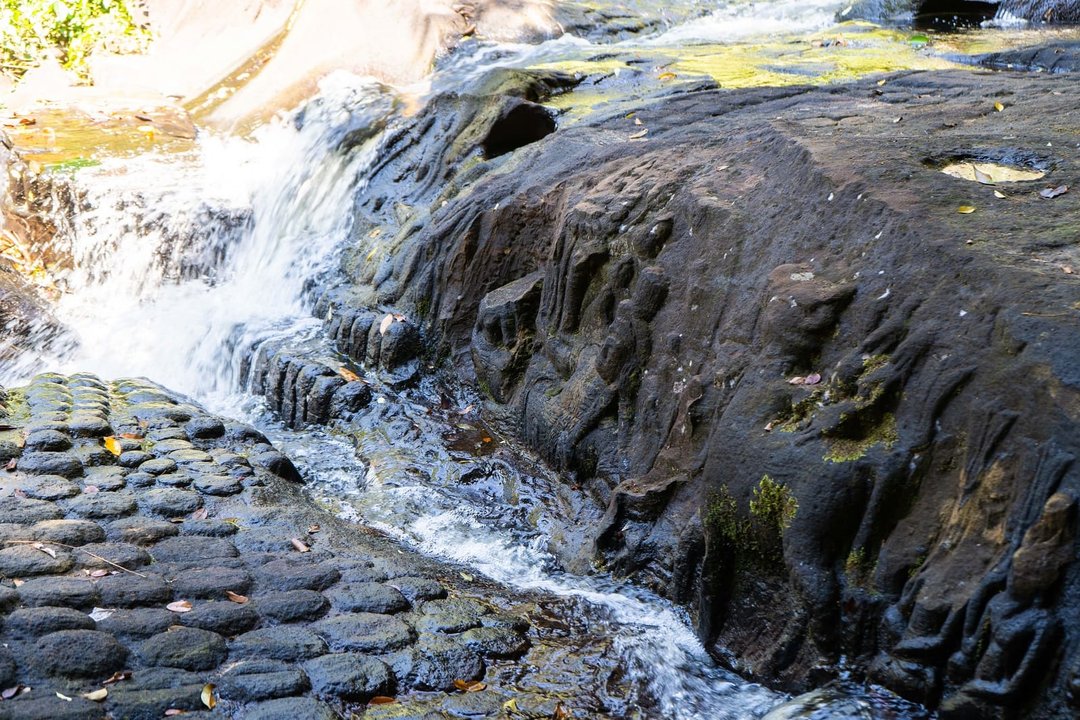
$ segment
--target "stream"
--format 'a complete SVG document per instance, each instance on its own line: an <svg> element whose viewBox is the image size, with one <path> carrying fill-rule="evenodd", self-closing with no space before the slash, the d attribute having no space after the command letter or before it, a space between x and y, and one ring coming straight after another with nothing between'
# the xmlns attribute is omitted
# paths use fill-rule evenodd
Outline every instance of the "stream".
<svg viewBox="0 0 1080 720"><path fill-rule="evenodd" d="M788 699L719 668L701 646L684 611L645 589L603 573L566 570L551 546L565 540L574 520L558 489L559 479L525 451L500 438L496 449L479 457L466 442L475 428L447 412L431 412L440 393L450 393L457 408L473 401L467 390L445 389L435 377L408 391L376 386L377 403L386 407L385 422L412 422L422 442L403 447L374 432L353 439L328 429L287 430L245 388L241 361L245 352L267 341L318 342L323 323L310 315L313 288L335 271L352 229L352 201L365 190L366 174L377 159L383 130L401 113L397 91L364 78L338 72L322 81L319 95L301 113L264 126L247 139L201 132L194 150L104 159L71 175L79 196L75 213L57 217L59 249L73 257L75 268L64 276L54 313L74 334L61 352L31 348L13 365L0 370L0 384L19 385L41 370L93 372L107 378L145 376L193 398L213 412L255 423L302 468L311 498L334 513L392 536L420 553L447 560L504 586L545 596L554 612L583 620L588 635L604 635L617 653L624 691L598 700L610 716L678 719L917 717L926 715L884 693L841 684L781 708ZM409 92L449 91L495 66L516 67L576 63L599 51L646 51L704 44L754 44L773 33L810 34L832 26L840 4L830 0L777 0L763 3L725 2L714 12L647 37L603 45L569 35L534 45L473 43L442 61L426 87ZM483 479L473 482L467 473L482 463ZM366 138L341 152L343 137Z"/></svg>

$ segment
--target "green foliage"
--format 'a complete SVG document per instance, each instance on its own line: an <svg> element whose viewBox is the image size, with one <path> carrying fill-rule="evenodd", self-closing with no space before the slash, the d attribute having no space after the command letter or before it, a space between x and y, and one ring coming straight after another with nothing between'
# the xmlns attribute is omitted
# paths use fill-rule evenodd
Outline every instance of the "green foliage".
<svg viewBox="0 0 1080 720"><path fill-rule="evenodd" d="M5 74L19 77L57 50L62 66L75 72L84 79L88 79L87 58L97 49L105 48L117 52L134 52L143 48L149 39L149 30L136 22L132 9L134 0L0 0L0 63Z"/></svg>

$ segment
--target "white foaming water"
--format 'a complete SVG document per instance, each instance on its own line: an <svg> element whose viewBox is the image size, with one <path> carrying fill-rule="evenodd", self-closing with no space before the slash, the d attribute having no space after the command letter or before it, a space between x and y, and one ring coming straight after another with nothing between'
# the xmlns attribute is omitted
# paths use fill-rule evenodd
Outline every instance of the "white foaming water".
<svg viewBox="0 0 1080 720"><path fill-rule="evenodd" d="M162 380L175 389L205 401L236 388L237 350L262 338L313 323L304 301L305 285L329 268L351 229L352 196L375 155L375 139L356 151L339 151L340 140L376 107L389 106L380 87L354 76L340 74L329 77L321 86L320 102L309 104L300 130L281 120L261 129L252 142L235 138L201 137L198 151L189 157L147 156L133 160L111 161L98 168L83 171L73 181L82 195L66 234L75 269L61 280L66 291L55 307L55 316L75 333L76 348L62 357L41 357L6 371L0 381L13 384L41 366L61 371L90 371L106 377L145 376Z"/></svg>

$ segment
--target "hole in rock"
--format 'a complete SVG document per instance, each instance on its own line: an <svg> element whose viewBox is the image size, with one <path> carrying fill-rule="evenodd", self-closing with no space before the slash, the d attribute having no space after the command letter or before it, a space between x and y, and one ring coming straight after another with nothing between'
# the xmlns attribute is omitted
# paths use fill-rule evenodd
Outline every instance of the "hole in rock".
<svg viewBox="0 0 1080 720"><path fill-rule="evenodd" d="M987 184L1023 182L1037 180L1045 176L1051 169L1052 163L1046 159L1016 151L956 153L944 157L932 158L926 162L928 166L956 178Z"/></svg>
<svg viewBox="0 0 1080 720"><path fill-rule="evenodd" d="M483 143L483 150L486 158L491 159L508 153L537 141L555 132L557 126L554 117L542 106L531 103L519 103L503 114L493 125Z"/></svg>
<svg viewBox="0 0 1080 720"><path fill-rule="evenodd" d="M997 2L980 2L961 0L927 0L920 4L915 19L915 26L922 29L969 27L976 26L993 18L996 14L998 7Z"/></svg>

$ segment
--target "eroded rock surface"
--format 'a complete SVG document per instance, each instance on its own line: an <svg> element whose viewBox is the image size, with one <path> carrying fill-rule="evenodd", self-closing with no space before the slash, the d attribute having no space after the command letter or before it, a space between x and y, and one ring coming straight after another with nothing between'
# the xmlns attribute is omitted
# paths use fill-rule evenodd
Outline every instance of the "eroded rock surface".
<svg viewBox="0 0 1080 720"><path fill-rule="evenodd" d="M331 335L344 352L370 351L374 322L391 307L422 321L431 358L448 357L490 395L489 409L608 510L590 545L564 549L564 554L599 558L691 607L701 635L719 655L748 675L802 689L834 674L841 656L907 696L940 707L947 717L1069 717L1076 653L1073 499L1080 491L1077 467L1076 268L1080 259L1071 223L1075 192L1044 199L1041 189L1076 184L1076 81L1065 78L916 72L837 87L726 91L691 86L648 100L617 101L513 152L477 164L493 113L473 110L449 118L438 103L390 141L397 149L361 198L357 212L372 225L395 227L381 192L391 181L417 201L392 243L358 241L355 283L340 294L352 324L331 318ZM949 162L993 162L1045 172L1043 180L985 185L939 172ZM451 126L457 143L439 142Z"/></svg>

